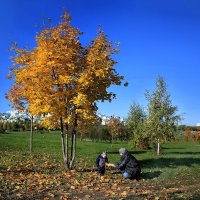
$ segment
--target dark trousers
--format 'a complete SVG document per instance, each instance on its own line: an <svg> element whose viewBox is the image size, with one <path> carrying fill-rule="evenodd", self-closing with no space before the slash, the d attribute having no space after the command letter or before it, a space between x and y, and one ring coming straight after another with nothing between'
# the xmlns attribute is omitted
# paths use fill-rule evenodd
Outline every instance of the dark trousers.
<svg viewBox="0 0 200 200"><path fill-rule="evenodd" d="M98 167L98 171L100 175L104 175L105 173L105 166L103 167Z"/></svg>
<svg viewBox="0 0 200 200"><path fill-rule="evenodd" d="M120 170L124 178L134 179L138 180L140 176L141 172L141 169L139 168L135 168L132 172L128 172L125 170Z"/></svg>

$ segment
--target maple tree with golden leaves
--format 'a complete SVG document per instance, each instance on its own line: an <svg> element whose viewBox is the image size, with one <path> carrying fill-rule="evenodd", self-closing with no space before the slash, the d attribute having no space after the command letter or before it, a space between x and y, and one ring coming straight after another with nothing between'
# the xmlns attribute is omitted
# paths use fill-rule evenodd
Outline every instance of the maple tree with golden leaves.
<svg viewBox="0 0 200 200"><path fill-rule="evenodd" d="M61 130L62 148L64 163L66 169L72 169L76 154L76 130L79 125L93 123L96 119L97 101L110 101L115 98L115 94L106 90L112 85L122 85L123 76L118 75L113 66L117 63L111 56L118 52L111 41L110 42L102 30L99 30L97 37L92 40L88 46L83 47L78 36L82 34L80 30L70 25L71 19L70 14L64 13L61 17L59 24L43 29L36 37L36 47L29 50L15 46L13 48L15 55L12 59L14 67L12 69L12 76L14 79L14 83L7 96L10 101L16 105L25 106L29 113L33 116L42 117L42 125L50 129L58 128Z"/></svg>

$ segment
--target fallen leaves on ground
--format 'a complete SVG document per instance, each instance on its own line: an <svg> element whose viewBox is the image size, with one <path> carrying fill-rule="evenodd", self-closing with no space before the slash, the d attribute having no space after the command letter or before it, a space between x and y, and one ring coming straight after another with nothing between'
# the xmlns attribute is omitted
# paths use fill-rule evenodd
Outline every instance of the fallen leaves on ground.
<svg viewBox="0 0 200 200"><path fill-rule="evenodd" d="M130 199L135 197L139 197L142 199L153 199L157 200L162 199L169 199L170 195L176 193L178 198L183 197L183 198L188 197L187 191L200 188L200 185L197 180L193 185L187 186L181 185L178 188L169 183L167 188L162 188L157 184L157 180L148 180L142 179L138 181L135 180L123 179L121 174L115 174L113 170L107 170L105 176L99 176L95 169L84 164L85 170L80 167L70 171L64 171L61 164L57 163L52 163L48 161L48 158L42 158L43 160L42 164L38 164L35 160L29 160L25 163L18 163L14 166L9 166L0 173L0 199L42 199L46 200L51 199L58 199L62 200L69 199L117 199Z"/></svg>

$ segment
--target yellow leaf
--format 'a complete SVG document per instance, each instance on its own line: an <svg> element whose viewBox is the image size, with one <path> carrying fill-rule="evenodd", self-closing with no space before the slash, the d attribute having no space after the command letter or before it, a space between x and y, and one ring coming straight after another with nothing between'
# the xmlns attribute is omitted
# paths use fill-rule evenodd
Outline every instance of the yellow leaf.
<svg viewBox="0 0 200 200"><path fill-rule="evenodd" d="M127 192L125 191L120 194L123 196L127 196Z"/></svg>

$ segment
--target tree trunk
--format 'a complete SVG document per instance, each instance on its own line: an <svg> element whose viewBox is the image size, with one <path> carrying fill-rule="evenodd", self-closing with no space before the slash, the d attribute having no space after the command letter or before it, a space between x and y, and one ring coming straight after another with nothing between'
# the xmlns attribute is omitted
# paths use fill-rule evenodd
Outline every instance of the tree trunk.
<svg viewBox="0 0 200 200"><path fill-rule="evenodd" d="M71 170L73 168L73 164L75 160L76 154L76 135L77 119L77 115L76 113L74 125L72 132L71 144L71 148L70 150L69 143L69 128L67 122L65 129L64 126L62 118L60 118L61 134L62 153L63 154L64 166L66 170ZM69 156L70 154L70 158ZM71 153L70 151L71 150Z"/></svg>
<svg viewBox="0 0 200 200"><path fill-rule="evenodd" d="M76 153L76 130L74 130L72 136L72 141L71 152L72 150L71 154L71 158L69 168L72 169L74 161L75 161Z"/></svg>
<svg viewBox="0 0 200 200"><path fill-rule="evenodd" d="M114 138L113 134L111 134L111 147L113 147L113 138Z"/></svg>
<svg viewBox="0 0 200 200"><path fill-rule="evenodd" d="M30 150L29 148L30 152L31 153L32 153L33 141L33 116L31 116L31 124L30 137Z"/></svg>
<svg viewBox="0 0 200 200"><path fill-rule="evenodd" d="M77 120L77 114L75 115L75 119L74 126L72 132L72 137L71 152L71 159L69 164L69 168L72 169L74 161L75 161L76 153L76 134Z"/></svg>
<svg viewBox="0 0 200 200"><path fill-rule="evenodd" d="M160 155L160 140L158 138L157 143L157 155Z"/></svg>
<svg viewBox="0 0 200 200"><path fill-rule="evenodd" d="M65 132L66 130L65 135L65 155L67 167L68 170L69 168L69 151L68 150L69 146L68 148L69 144L69 127L67 122L66 124L66 128Z"/></svg>
<svg viewBox="0 0 200 200"><path fill-rule="evenodd" d="M83 133L80 133L80 141L83 141Z"/></svg>
<svg viewBox="0 0 200 200"><path fill-rule="evenodd" d="M67 171L68 168L68 164L66 156L66 149L65 142L64 129L63 122L62 118L60 118L60 122L61 132L61 138L62 152L63 158L64 166Z"/></svg>

